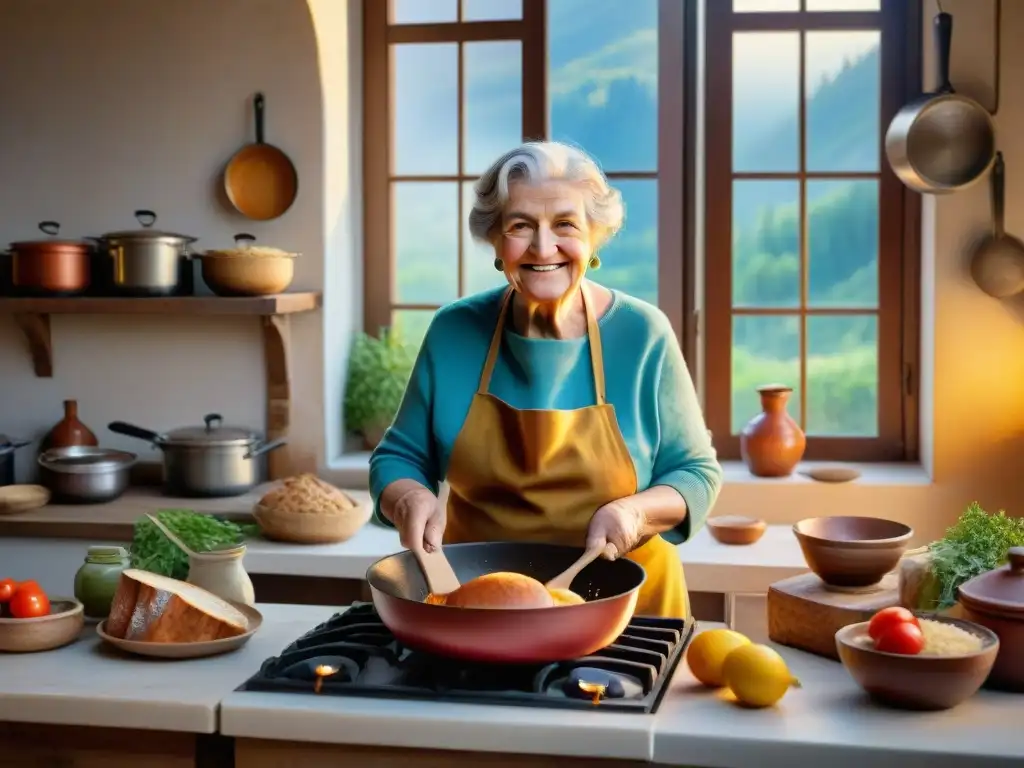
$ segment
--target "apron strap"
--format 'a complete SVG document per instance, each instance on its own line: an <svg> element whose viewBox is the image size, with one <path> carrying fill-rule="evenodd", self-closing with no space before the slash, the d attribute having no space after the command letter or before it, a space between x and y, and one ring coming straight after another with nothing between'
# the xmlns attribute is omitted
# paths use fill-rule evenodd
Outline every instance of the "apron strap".
<svg viewBox="0 0 1024 768"><path fill-rule="evenodd" d="M500 347L501 340L509 307L511 303L513 290L510 286L506 292L502 302L497 321L477 390L478 394L487 394Z"/></svg>
<svg viewBox="0 0 1024 768"><path fill-rule="evenodd" d="M599 328L591 303L588 290L584 284L580 286L587 322L587 328L597 405L606 404L606 392L602 346ZM502 302L497 321L477 390L478 394L487 394L499 351L507 315L513 293L511 286L506 292Z"/></svg>

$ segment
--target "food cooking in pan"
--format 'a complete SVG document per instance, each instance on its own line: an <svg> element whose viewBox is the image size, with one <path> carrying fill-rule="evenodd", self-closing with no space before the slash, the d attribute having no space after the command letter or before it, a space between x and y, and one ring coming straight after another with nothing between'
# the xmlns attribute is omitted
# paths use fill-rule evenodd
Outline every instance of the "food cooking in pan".
<svg viewBox="0 0 1024 768"><path fill-rule="evenodd" d="M456 590L446 595L428 594L424 601L429 604L466 608L505 608L509 609L542 608L581 604L586 602L581 596L568 589L549 589L537 579L515 572L495 572L477 577L463 584Z"/></svg>

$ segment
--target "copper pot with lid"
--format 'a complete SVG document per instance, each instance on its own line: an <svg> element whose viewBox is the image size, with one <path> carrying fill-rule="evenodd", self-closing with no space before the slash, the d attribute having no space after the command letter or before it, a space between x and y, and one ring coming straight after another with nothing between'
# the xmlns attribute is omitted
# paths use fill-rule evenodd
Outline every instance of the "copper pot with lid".
<svg viewBox="0 0 1024 768"><path fill-rule="evenodd" d="M16 291L41 294L74 295L85 291L90 285L90 260L94 247L91 242L84 240L59 239L60 224L55 221L42 221L37 227L51 239L13 242L9 248L12 259L12 283Z"/></svg>
<svg viewBox="0 0 1024 768"><path fill-rule="evenodd" d="M958 588L958 598L966 618L991 630L999 636L1000 649L988 681L991 687L1014 691L1024 692L1024 547L1015 547L1008 550L1008 564L970 579Z"/></svg>

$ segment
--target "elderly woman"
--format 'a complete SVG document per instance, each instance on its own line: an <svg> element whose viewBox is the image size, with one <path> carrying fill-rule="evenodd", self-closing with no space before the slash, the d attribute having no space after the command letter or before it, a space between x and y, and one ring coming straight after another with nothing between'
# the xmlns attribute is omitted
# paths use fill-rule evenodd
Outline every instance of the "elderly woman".
<svg viewBox="0 0 1024 768"><path fill-rule="evenodd" d="M378 519L399 529L403 546L431 551L445 543L488 541L542 541L580 546L614 545L614 551L644 566L647 575L635 613L685 618L689 611L682 566L674 545L685 541L701 527L720 489L721 473L687 368L668 320L656 307L585 279L588 271L599 267L599 250L623 224L622 199L589 156L563 143L528 143L503 155L479 178L469 224L473 236L494 246L494 265L510 285L460 299L437 312L428 330L398 414L370 460L370 482ZM450 488L446 509L437 500L439 483L446 478Z"/></svg>

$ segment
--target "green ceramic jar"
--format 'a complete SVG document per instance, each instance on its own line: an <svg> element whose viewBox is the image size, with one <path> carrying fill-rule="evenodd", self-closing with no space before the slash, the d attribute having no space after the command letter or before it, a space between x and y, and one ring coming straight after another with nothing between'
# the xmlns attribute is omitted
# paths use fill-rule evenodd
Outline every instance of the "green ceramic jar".
<svg viewBox="0 0 1024 768"><path fill-rule="evenodd" d="M92 546L88 548L84 564L80 567L75 576L74 591L75 597L83 604L85 616L91 619L103 620L108 616L113 598L122 572L129 567L130 561L127 550L119 546Z"/></svg>

